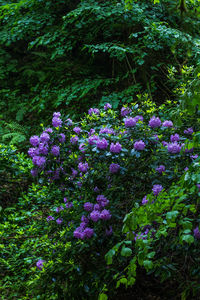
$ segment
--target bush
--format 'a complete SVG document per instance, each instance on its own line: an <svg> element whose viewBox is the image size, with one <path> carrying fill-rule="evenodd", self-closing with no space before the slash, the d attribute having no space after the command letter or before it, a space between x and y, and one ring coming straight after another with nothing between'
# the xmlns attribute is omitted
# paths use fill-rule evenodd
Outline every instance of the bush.
<svg viewBox="0 0 200 300"><path fill-rule="evenodd" d="M179 182L173 185L168 189L160 194L156 197L152 194L147 195L148 202L141 206L136 204L130 213L127 214L124 219L123 233L125 234L125 239L113 247L106 255L107 261L110 265L115 254L116 256L128 262L123 272L116 274L117 288L123 283L126 287L145 280L141 276L141 269L145 269L147 276L153 275L160 282L160 286L171 285L167 293L168 298L179 299L180 297L184 299L189 297L193 299L199 295L200 287L199 280L200 276L199 259L200 220L198 211L200 191L200 177L199 168L200 160L198 159L190 167L188 171L183 174Z"/></svg>
<svg viewBox="0 0 200 300"><path fill-rule="evenodd" d="M14 145L8 146L0 143L0 183L1 187L0 196L0 206L7 206L11 205L11 203L15 202L22 191L25 190L28 184L28 179L30 179L30 170L32 166L31 160L27 158L27 156L23 153L19 153Z"/></svg>

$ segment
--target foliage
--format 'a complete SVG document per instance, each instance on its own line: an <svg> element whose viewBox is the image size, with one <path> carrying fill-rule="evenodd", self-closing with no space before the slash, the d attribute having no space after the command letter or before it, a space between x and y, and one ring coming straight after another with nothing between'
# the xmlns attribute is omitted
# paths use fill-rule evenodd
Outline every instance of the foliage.
<svg viewBox="0 0 200 300"><path fill-rule="evenodd" d="M149 200L147 204L140 206L136 204L132 211L125 216L124 220L123 233L126 235L124 240L107 253L107 261L110 265L115 254L119 257L121 252L122 257L128 257L129 261L123 272L116 274L115 278L117 281L117 288L121 284L128 286L134 284L137 277L138 268L144 268L148 275L152 274L162 282L168 281L172 282L176 289L169 291L169 297L181 297L181 299L185 299L199 295L199 241L200 235L197 235L200 221L198 210L199 205L200 187L199 159L197 159L182 177L178 183L173 184L166 192L161 192L157 198L151 194L147 196Z"/></svg>
<svg viewBox="0 0 200 300"><path fill-rule="evenodd" d="M198 5L190 3L183 19L180 15L176 1L163 1L154 5L152 1L133 1L132 10L127 10L123 1L99 1L95 0L73 1L66 1L60 0L55 2L49 1L22 0L17 2L2 2L0 9L0 20L1 24L0 37L0 59L2 67L0 75L1 93L0 111L4 112L1 118L8 122L15 120L29 126L29 131L34 131L36 122L39 119L45 121L52 112L57 109L65 111L75 117L85 111L95 102L103 103L108 98L114 108L121 107L125 103L131 103L138 92L148 91L149 95L159 103L163 102L165 98L171 98L176 82L168 77L168 73L171 68L176 68L175 78L179 80L181 67L187 63L189 67L199 61L199 32Z"/></svg>
<svg viewBox="0 0 200 300"><path fill-rule="evenodd" d="M185 125L181 127L174 127L172 122L166 119L166 110L165 106L158 108L147 99L142 106L135 103L130 107L123 107L119 116L107 102L102 110L90 109L88 114L78 124L66 117L61 118L60 112L54 113L52 121L53 128L43 128L42 135L31 137L30 141L32 145L28 152L32 158L34 166L32 172L37 183L30 187L28 193L24 193L17 204L13 207L2 210L1 215L2 223L1 227L2 243L1 261L3 272L1 287L1 293L5 299L14 297L28 299L33 298L44 299L44 295L50 299L97 299L99 293L101 298L106 299L106 293L112 298L117 296L112 278L114 274L122 273L128 264L130 255L134 253L130 246L132 242L129 236L124 241L124 233L129 231L129 214L125 219L125 226L123 234L121 230L124 216L129 212L131 207L138 209L139 217L141 212L141 218L151 219L151 207L148 212L148 217L144 212L149 205L140 206L140 199L153 189L157 199L154 205L158 210L157 200L163 198L158 194L162 188L166 191L173 182L180 179L186 166L190 166L199 150L199 134L194 140L191 128L184 133ZM117 251L116 247L120 248L122 258L111 266L112 257ZM158 208L165 211L169 206L170 200ZM179 134L178 142L172 142L174 134ZM194 131L198 129L199 124L193 122ZM127 282L125 275L118 284ZM158 168L161 164L165 165L165 171ZM105 264L105 254L109 264L107 268ZM148 195L149 203L153 197ZM161 118L154 118L155 113ZM142 228L147 224L141 223ZM131 270L135 269L135 263ZM165 197L169 194L164 193ZM119 245L112 248L115 244Z"/></svg>
<svg viewBox="0 0 200 300"><path fill-rule="evenodd" d="M32 164L31 162L24 153L19 153L14 146L8 146L0 143L0 183L1 187L0 196L0 207L10 205L11 203L16 201L21 192L25 189L28 182L28 177L30 180L30 175L29 175Z"/></svg>

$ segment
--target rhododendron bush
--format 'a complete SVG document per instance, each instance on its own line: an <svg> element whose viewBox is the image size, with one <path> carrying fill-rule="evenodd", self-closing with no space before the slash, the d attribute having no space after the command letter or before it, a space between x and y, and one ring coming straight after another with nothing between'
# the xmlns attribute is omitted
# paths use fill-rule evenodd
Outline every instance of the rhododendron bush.
<svg viewBox="0 0 200 300"><path fill-rule="evenodd" d="M121 233L124 217L134 206L141 207L155 203L162 193L166 191L172 183L178 180L185 174L192 163L198 156L198 150L192 140L196 130L196 124L192 127L190 122L187 127L174 125L172 120L168 119L163 109L156 111L154 107L151 114L136 104L129 107L122 107L120 114L113 110L110 104L106 103L103 109L91 108L86 116L79 123L75 123L70 119L57 112L53 113L52 124L47 128L43 128L43 132L30 138L31 147L28 151L34 166L30 172L41 185L47 184L50 190L59 190L59 195L43 213L43 220L46 224L53 244L68 243L64 251L53 253L57 263L52 265L51 256L41 253L37 263L38 270L42 272L55 273L60 268L68 274L69 278L65 292L70 297L83 293L90 297L97 295L117 270L109 267L105 268L104 256L115 243L123 239L127 230ZM131 239L136 240L147 234L150 230L147 225L142 232L133 234ZM125 257L130 256L126 246L122 252ZM123 269L127 263L122 259L119 269ZM61 268L64 257L69 262Z"/></svg>

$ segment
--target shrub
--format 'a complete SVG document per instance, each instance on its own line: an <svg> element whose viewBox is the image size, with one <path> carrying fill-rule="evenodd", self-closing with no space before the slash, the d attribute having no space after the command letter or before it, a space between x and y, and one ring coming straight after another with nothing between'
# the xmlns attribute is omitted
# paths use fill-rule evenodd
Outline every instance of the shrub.
<svg viewBox="0 0 200 300"><path fill-rule="evenodd" d="M161 193L165 193L171 184L180 179L185 170L196 157L198 151L192 139L196 124L193 129L189 128L175 127L172 121L166 120L164 108L156 113L155 108L147 101L142 109L135 103L131 108L123 107L120 116L106 104L104 110L90 109L88 115L78 123L66 118L62 118L59 112L53 114L52 127L45 128L40 136L33 136L30 140L32 146L28 151L32 159L34 166L32 173L40 183L47 184L50 190L59 191L59 195L52 204L43 211L43 220L48 226L48 245L51 244L52 253L42 250L38 259L40 269L29 281L30 286L36 296L45 292L46 286L52 279L54 283L48 287L52 293L56 290L60 296L75 299L79 297L87 299L96 297L117 270L123 270L128 261L121 260L119 266L105 268L104 255L108 252L107 257L110 264L112 260L113 250L107 252L115 242L123 241L123 236L120 231L125 214L134 206L138 207L143 197L142 213L154 199L157 209ZM122 256L129 257L133 251L128 247L123 247ZM124 244L128 246L131 242L129 238ZM153 189L154 198L148 194Z"/></svg>

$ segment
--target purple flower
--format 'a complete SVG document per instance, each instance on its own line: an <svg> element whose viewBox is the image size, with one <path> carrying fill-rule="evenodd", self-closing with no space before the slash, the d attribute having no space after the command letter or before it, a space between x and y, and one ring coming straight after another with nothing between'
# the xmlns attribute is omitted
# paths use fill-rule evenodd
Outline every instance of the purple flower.
<svg viewBox="0 0 200 300"><path fill-rule="evenodd" d="M164 146L168 146L168 143L166 141L162 141L162 145Z"/></svg>
<svg viewBox="0 0 200 300"><path fill-rule="evenodd" d="M58 218L56 221L56 223L60 225L63 221L61 218Z"/></svg>
<svg viewBox="0 0 200 300"><path fill-rule="evenodd" d="M144 205L148 203L148 201L147 196L144 196L142 200L142 205Z"/></svg>
<svg viewBox="0 0 200 300"><path fill-rule="evenodd" d="M180 139L179 133L178 135L177 133L175 134L170 136L170 141L172 142L176 142L177 140L177 143Z"/></svg>
<svg viewBox="0 0 200 300"><path fill-rule="evenodd" d="M169 148L167 148L169 153L171 153L175 154L180 152L181 150L181 145L180 145L176 142L172 143L169 143L167 147Z"/></svg>
<svg viewBox="0 0 200 300"><path fill-rule="evenodd" d="M95 133L95 129L92 128L92 130L91 128L88 134L88 136L90 136L94 134Z"/></svg>
<svg viewBox="0 0 200 300"><path fill-rule="evenodd" d="M83 215L81 218L81 221L87 224L89 223L89 222L88 218Z"/></svg>
<svg viewBox="0 0 200 300"><path fill-rule="evenodd" d="M198 156L197 154L195 155L191 155L190 158L194 160L199 157Z"/></svg>
<svg viewBox="0 0 200 300"><path fill-rule="evenodd" d="M35 156L39 155L39 149L37 148L29 148L28 153L28 155L32 158Z"/></svg>
<svg viewBox="0 0 200 300"><path fill-rule="evenodd" d="M35 177L38 175L38 170L34 168L31 170L31 174L34 178Z"/></svg>
<svg viewBox="0 0 200 300"><path fill-rule="evenodd" d="M111 104L107 103L104 105L104 110L107 110L112 108Z"/></svg>
<svg viewBox="0 0 200 300"><path fill-rule="evenodd" d="M77 144L78 140L78 136L73 136L72 138L71 136L70 143L74 145Z"/></svg>
<svg viewBox="0 0 200 300"><path fill-rule="evenodd" d="M68 208L72 208L73 207L73 203L72 202L68 202L68 204L67 202L65 206L68 210Z"/></svg>
<svg viewBox="0 0 200 300"><path fill-rule="evenodd" d="M187 166L184 170L184 171L188 171L189 169Z"/></svg>
<svg viewBox="0 0 200 300"><path fill-rule="evenodd" d="M120 153L120 152L122 148L121 144L119 142L115 143L117 144L111 143L110 148L110 152L116 153Z"/></svg>
<svg viewBox="0 0 200 300"><path fill-rule="evenodd" d="M130 117L131 118L127 118L124 120L125 126L125 127L129 128L135 126L136 124L136 120L134 118Z"/></svg>
<svg viewBox="0 0 200 300"><path fill-rule="evenodd" d="M87 162L83 163L81 161L78 165L78 167L81 173L82 172L84 173L87 172L88 168L89 167Z"/></svg>
<svg viewBox="0 0 200 300"><path fill-rule="evenodd" d="M95 204L94 206L94 210L100 210L100 205L99 204Z"/></svg>
<svg viewBox="0 0 200 300"><path fill-rule="evenodd" d="M60 143L64 143L65 141L65 137L66 139L65 134L61 133L61 135L60 133L58 138L60 142Z"/></svg>
<svg viewBox="0 0 200 300"><path fill-rule="evenodd" d="M93 206L95 205L91 204L93 203L87 202L85 203L84 204L84 210L89 212L93 210Z"/></svg>
<svg viewBox="0 0 200 300"><path fill-rule="evenodd" d="M186 153L190 153L194 151L194 148L188 149L186 147L185 152Z"/></svg>
<svg viewBox="0 0 200 300"><path fill-rule="evenodd" d="M160 127L161 125L161 120L157 117L153 116L150 120L149 122L149 126L152 128Z"/></svg>
<svg viewBox="0 0 200 300"><path fill-rule="evenodd" d="M99 139L97 140L97 144L96 144L98 149L104 150L108 147L108 143L106 139L104 137L103 139Z"/></svg>
<svg viewBox="0 0 200 300"><path fill-rule="evenodd" d="M100 212L98 210L94 210L90 213L90 217L92 221L97 222L100 218Z"/></svg>
<svg viewBox="0 0 200 300"><path fill-rule="evenodd" d="M67 201L67 198L65 196L64 198L64 203L68 202Z"/></svg>
<svg viewBox="0 0 200 300"><path fill-rule="evenodd" d="M154 196L157 196L163 189L162 185L154 185L152 189Z"/></svg>
<svg viewBox="0 0 200 300"><path fill-rule="evenodd" d="M122 107L121 110L121 116L124 117L129 114L131 113L131 109L127 107Z"/></svg>
<svg viewBox="0 0 200 300"><path fill-rule="evenodd" d="M82 142L79 146L79 150L83 153L85 153L85 146L87 146L83 143Z"/></svg>
<svg viewBox="0 0 200 300"><path fill-rule="evenodd" d="M112 163L111 165L110 163L109 172L112 173L117 173L120 169L120 165L118 164Z"/></svg>
<svg viewBox="0 0 200 300"><path fill-rule="evenodd" d="M39 259L36 264L37 268L40 270L42 270L44 262L46 261Z"/></svg>
<svg viewBox="0 0 200 300"><path fill-rule="evenodd" d="M100 112L99 111L97 108L90 108L88 111L89 116L90 115L94 114L99 115Z"/></svg>
<svg viewBox="0 0 200 300"><path fill-rule="evenodd" d="M98 195L96 199L97 203L102 207L104 207L109 204L109 200L103 195Z"/></svg>
<svg viewBox="0 0 200 300"><path fill-rule="evenodd" d="M61 207L56 207L56 210L55 210L57 213L63 210L64 210L63 206L59 206Z"/></svg>
<svg viewBox="0 0 200 300"><path fill-rule="evenodd" d="M48 133L44 132L40 135L40 142L45 143L47 143L50 139L50 137Z"/></svg>
<svg viewBox="0 0 200 300"><path fill-rule="evenodd" d="M79 227L78 228L77 227L73 233L74 237L79 239L83 239L84 238L83 229L84 228Z"/></svg>
<svg viewBox="0 0 200 300"><path fill-rule="evenodd" d="M46 128L44 132L48 133L52 133L53 132L52 128Z"/></svg>
<svg viewBox="0 0 200 300"><path fill-rule="evenodd" d="M100 215L100 219L105 220L109 220L111 217L110 211L106 209L102 210L102 211Z"/></svg>
<svg viewBox="0 0 200 300"><path fill-rule="evenodd" d="M94 188L94 192L97 193L100 191L98 187L97 186Z"/></svg>
<svg viewBox="0 0 200 300"><path fill-rule="evenodd" d="M78 172L78 171L72 168L71 167L72 172L72 176L73 178L77 176Z"/></svg>
<svg viewBox="0 0 200 300"><path fill-rule="evenodd" d="M165 166L163 165L161 165L157 167L156 170L158 173L163 174L161 173L165 172Z"/></svg>
<svg viewBox="0 0 200 300"><path fill-rule="evenodd" d="M170 120L165 120L162 125L164 127L173 127L173 122Z"/></svg>
<svg viewBox="0 0 200 300"><path fill-rule="evenodd" d="M194 133L193 128L189 128L185 130L184 129L184 133L190 135L192 135L193 131Z"/></svg>
<svg viewBox="0 0 200 300"><path fill-rule="evenodd" d="M39 146L39 153L45 155L49 154L48 153L48 145L46 144L40 143Z"/></svg>
<svg viewBox="0 0 200 300"><path fill-rule="evenodd" d="M200 193L200 184L198 184L196 185L199 190Z"/></svg>
<svg viewBox="0 0 200 300"><path fill-rule="evenodd" d="M66 126L72 126L73 125L73 121L69 118L65 121Z"/></svg>
<svg viewBox="0 0 200 300"><path fill-rule="evenodd" d="M105 128L101 128L99 133L102 134L115 134L114 130L111 128L103 127Z"/></svg>
<svg viewBox="0 0 200 300"><path fill-rule="evenodd" d="M52 122L53 127L61 127L62 125L62 120L61 119L57 117L53 117Z"/></svg>
<svg viewBox="0 0 200 300"><path fill-rule="evenodd" d="M83 233L86 238L91 238L94 234L94 230L92 228L86 227L88 228L85 228Z"/></svg>
<svg viewBox="0 0 200 300"><path fill-rule="evenodd" d="M32 160L33 164L39 167L43 167L44 166L46 162L46 158L44 157L38 156L34 156Z"/></svg>
<svg viewBox="0 0 200 300"><path fill-rule="evenodd" d="M54 219L54 217L53 216L49 216L45 219L49 222L49 221L53 221Z"/></svg>
<svg viewBox="0 0 200 300"><path fill-rule="evenodd" d="M38 145L40 140L38 136L34 135L36 136L32 136L30 139L31 146L32 145L35 147Z"/></svg>
<svg viewBox="0 0 200 300"><path fill-rule="evenodd" d="M141 123L143 120L143 116L139 115L138 114L135 118L134 116L134 118L137 123L140 119Z"/></svg>
<svg viewBox="0 0 200 300"><path fill-rule="evenodd" d="M194 235L196 239L200 239L200 233L198 225L193 231Z"/></svg>
<svg viewBox="0 0 200 300"><path fill-rule="evenodd" d="M137 141L134 143L134 149L136 150L140 150L138 151L143 150L144 150L145 146L145 143L141 140Z"/></svg>
<svg viewBox="0 0 200 300"><path fill-rule="evenodd" d="M92 136L91 135L88 139L88 143L91 145L97 144L95 143L98 141L99 137L96 135Z"/></svg>
<svg viewBox="0 0 200 300"><path fill-rule="evenodd" d="M54 156L59 156L60 152L60 147L55 145L53 147L52 145L51 152Z"/></svg>
<svg viewBox="0 0 200 300"><path fill-rule="evenodd" d="M82 131L80 127L74 127L73 130L76 134L80 134L81 130Z"/></svg>
<svg viewBox="0 0 200 300"><path fill-rule="evenodd" d="M53 117L57 117L57 118L61 117L61 113L59 112L54 112L53 115Z"/></svg>
<svg viewBox="0 0 200 300"><path fill-rule="evenodd" d="M109 229L106 229L106 236L108 236L112 235L113 232L112 227L113 226L109 226Z"/></svg>

